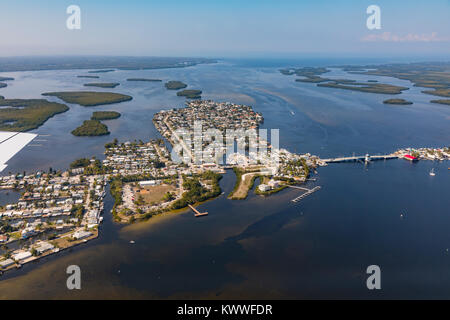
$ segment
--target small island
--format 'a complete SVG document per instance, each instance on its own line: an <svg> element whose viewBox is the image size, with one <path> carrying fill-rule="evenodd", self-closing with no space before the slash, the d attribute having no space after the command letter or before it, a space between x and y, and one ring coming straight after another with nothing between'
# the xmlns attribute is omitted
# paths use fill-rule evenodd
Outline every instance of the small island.
<svg viewBox="0 0 450 320"><path fill-rule="evenodd" d="M450 64L447 62L432 62L428 63L402 63L379 65L353 66L340 66L340 68L344 68L344 71L349 71L353 74L358 74L393 77L398 79L411 81L417 87L431 88L435 90L425 90L421 92L423 93L443 97L450 97L450 85L449 80Z"/></svg>
<svg viewBox="0 0 450 320"><path fill-rule="evenodd" d="M92 115L91 120L110 120L119 118L122 115L118 112L114 111L94 111Z"/></svg>
<svg viewBox="0 0 450 320"><path fill-rule="evenodd" d="M14 78L10 77L4 77L0 76L0 81L7 81L14 80Z"/></svg>
<svg viewBox="0 0 450 320"><path fill-rule="evenodd" d="M47 96L55 96L67 103L72 103L77 104L88 107L101 105L118 103L132 100L133 98L130 96L122 94L109 92L102 92L80 91L68 91L66 92L51 92L41 94Z"/></svg>
<svg viewBox="0 0 450 320"><path fill-rule="evenodd" d="M88 84L84 84L84 86L91 87L109 88L114 88L120 85L120 83L86 83Z"/></svg>
<svg viewBox="0 0 450 320"><path fill-rule="evenodd" d="M405 100L406 99L388 99L383 101L384 104L403 105L409 105L413 104L413 102Z"/></svg>
<svg viewBox="0 0 450 320"><path fill-rule="evenodd" d="M1 83L0 81L0 88L8 87L7 86L7 84L5 83Z"/></svg>
<svg viewBox="0 0 450 320"><path fill-rule="evenodd" d="M96 136L107 135L111 133L108 131L108 127L99 121L97 120L85 120L82 125L71 132L73 135L78 136Z"/></svg>
<svg viewBox="0 0 450 320"><path fill-rule="evenodd" d="M76 77L81 78L87 78L96 79L100 78L99 76L87 75L79 75Z"/></svg>
<svg viewBox="0 0 450 320"><path fill-rule="evenodd" d="M201 99L202 90L194 90L190 89L192 90L184 90L177 92L177 96L185 96L186 98L193 99Z"/></svg>
<svg viewBox="0 0 450 320"><path fill-rule="evenodd" d="M316 86L342 89L358 91L371 93L388 94L399 94L403 92L402 91L410 89L409 88L387 84L375 83L347 82L345 86L342 82L333 81L325 83L320 83Z"/></svg>
<svg viewBox="0 0 450 320"><path fill-rule="evenodd" d="M165 87L169 90L177 90L182 89L187 87L187 84L184 83L180 81L170 81L166 83L165 82Z"/></svg>
<svg viewBox="0 0 450 320"><path fill-rule="evenodd" d="M162 80L160 79L155 79L139 78L128 78L127 81L134 81L151 82L162 82Z"/></svg>
<svg viewBox="0 0 450 320"><path fill-rule="evenodd" d="M450 105L450 99L439 99L437 100L432 100L429 102L434 103L448 105Z"/></svg>
<svg viewBox="0 0 450 320"><path fill-rule="evenodd" d="M320 87L336 88L341 89L384 94L400 94L403 90L407 90L410 88L386 84L378 83L377 80L369 80L366 82L357 82L356 80L348 79L334 79L322 77L321 75L330 71L326 68L318 67L305 67L303 68L281 69L280 72L284 75L295 75L303 77L295 80L296 82L315 83Z"/></svg>
<svg viewBox="0 0 450 320"><path fill-rule="evenodd" d="M20 131L22 132L32 130L37 128L43 124L54 115L68 111L69 109L66 105L48 101L44 99L5 99L1 96L0 101L0 130L9 131Z"/></svg>
<svg viewBox="0 0 450 320"><path fill-rule="evenodd" d="M101 70L98 70L88 71L88 73L104 73L113 72L116 70L112 69L105 69Z"/></svg>
<svg viewBox="0 0 450 320"><path fill-rule="evenodd" d="M450 97L450 89L448 88L441 88L443 89L427 90L421 92L424 93L437 96L446 97Z"/></svg>

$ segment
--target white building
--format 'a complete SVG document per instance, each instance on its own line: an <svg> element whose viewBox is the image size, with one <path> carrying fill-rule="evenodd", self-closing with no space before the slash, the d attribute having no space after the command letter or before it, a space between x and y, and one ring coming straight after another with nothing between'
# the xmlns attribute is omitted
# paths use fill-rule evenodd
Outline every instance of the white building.
<svg viewBox="0 0 450 320"><path fill-rule="evenodd" d="M75 232L74 231L73 238L74 238L78 240L81 239L85 238L91 235L92 235L92 233L88 231L80 230Z"/></svg>
<svg viewBox="0 0 450 320"><path fill-rule="evenodd" d="M139 184L141 187L148 186L154 186L160 184L160 181L156 180L149 180L147 181L140 181Z"/></svg>
<svg viewBox="0 0 450 320"><path fill-rule="evenodd" d="M5 259L7 260L0 261L0 269L2 268L6 268L14 264L14 261L11 259Z"/></svg>
<svg viewBox="0 0 450 320"><path fill-rule="evenodd" d="M27 251L23 251L21 252L16 254L12 256L13 259L19 262L22 262L27 259L31 257L32 256L31 252Z"/></svg>

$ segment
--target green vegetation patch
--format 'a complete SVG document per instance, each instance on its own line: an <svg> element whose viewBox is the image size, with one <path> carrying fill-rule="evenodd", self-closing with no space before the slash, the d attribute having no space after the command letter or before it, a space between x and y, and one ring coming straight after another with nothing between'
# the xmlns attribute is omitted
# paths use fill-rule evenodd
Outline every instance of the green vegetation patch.
<svg viewBox="0 0 450 320"><path fill-rule="evenodd" d="M305 77L296 79L297 82L313 83L317 83L317 86L343 89L373 93L394 94L398 94L410 88L378 83L376 80L370 80L367 82L356 82L356 80L348 79L331 79L322 77L321 75L330 71L326 68L318 67L304 67L306 68L290 69L283 69L279 71L285 75L295 75Z"/></svg>
<svg viewBox="0 0 450 320"><path fill-rule="evenodd" d="M112 69L105 69L101 70L98 70L88 71L88 73L104 73L113 72L116 70Z"/></svg>
<svg viewBox="0 0 450 320"><path fill-rule="evenodd" d="M7 81L14 80L14 78L10 77L4 77L0 76L0 81Z"/></svg>
<svg viewBox="0 0 450 320"><path fill-rule="evenodd" d="M350 90L373 93L388 94L399 94L403 91L410 88L398 86L386 84L376 83L362 83L356 82L348 83L345 85L334 81L329 83L321 83L316 86Z"/></svg>
<svg viewBox="0 0 450 320"><path fill-rule="evenodd" d="M0 88L8 87L7 86L7 84L5 83L1 83L0 81Z"/></svg>
<svg viewBox="0 0 450 320"><path fill-rule="evenodd" d="M187 84L184 83L180 81L170 81L166 83L165 82L165 87L169 90L177 90L182 89L187 87Z"/></svg>
<svg viewBox="0 0 450 320"><path fill-rule="evenodd" d="M185 96L186 98L195 99L200 99L201 97L202 91L200 90L194 90L190 89L192 90L184 90L177 92L177 96Z"/></svg>
<svg viewBox="0 0 450 320"><path fill-rule="evenodd" d="M97 136L106 135L110 134L106 125L97 120L85 120L82 125L71 132L73 135L78 136Z"/></svg>
<svg viewBox="0 0 450 320"><path fill-rule="evenodd" d="M132 100L132 97L130 96L117 93L105 92L76 91L72 92L54 92L44 93L41 95L48 96L55 96L68 103L72 103L77 104L84 106L93 106L118 103L126 101Z"/></svg>
<svg viewBox="0 0 450 320"><path fill-rule="evenodd" d="M70 167L71 169L78 168L86 167L90 165L90 159L86 158L79 158L81 159L77 159L71 162Z"/></svg>
<svg viewBox="0 0 450 320"><path fill-rule="evenodd" d="M440 99L438 100L432 100L429 102L434 103L448 105L450 105L450 99Z"/></svg>
<svg viewBox="0 0 450 320"><path fill-rule="evenodd" d="M450 89L438 89L434 90L429 90L421 91L424 93L437 96L446 97L450 97Z"/></svg>
<svg viewBox="0 0 450 320"><path fill-rule="evenodd" d="M122 115L118 112L114 111L94 111L92 115L91 120L107 120L116 119L120 117Z"/></svg>
<svg viewBox="0 0 450 320"><path fill-rule="evenodd" d="M344 66L344 70L352 70L351 73L360 74L395 77L399 79L411 81L417 87L435 88L438 94L433 91L423 93L440 95L439 89L450 89L450 62L431 62L429 63L390 64L382 65L371 65L354 67L350 66Z"/></svg>
<svg viewBox="0 0 450 320"><path fill-rule="evenodd" d="M40 126L48 119L56 114L65 112L70 109L66 105L48 101L44 99L0 99L0 130L13 131L27 131L38 128Z"/></svg>
<svg viewBox="0 0 450 320"><path fill-rule="evenodd" d="M86 83L88 84L84 84L84 86L91 87L109 88L114 88L120 85L120 83Z"/></svg>
<svg viewBox="0 0 450 320"><path fill-rule="evenodd" d="M280 72L285 75L294 75L301 76L309 78L312 77L316 77L324 73L331 71L326 68L320 67L304 67L302 68L293 68L281 69Z"/></svg>
<svg viewBox="0 0 450 320"><path fill-rule="evenodd" d="M187 192L184 192L182 198L177 200L172 204L171 209L178 209L186 207L189 204L193 204L198 202L202 202L207 200L218 196L222 193L219 185L219 181L222 176L218 174L211 171L207 171L197 177L191 177L193 178L184 177L183 189ZM209 189L203 186L200 182L200 180L207 181L211 184L211 188Z"/></svg>
<svg viewBox="0 0 450 320"><path fill-rule="evenodd" d="M162 82L162 80L160 79L156 79L140 78L128 78L127 81L134 81L151 82Z"/></svg>
<svg viewBox="0 0 450 320"><path fill-rule="evenodd" d="M314 83L318 83L330 81L328 78L323 78L319 76L312 76L310 77L305 78L301 78L294 80L297 82Z"/></svg>
<svg viewBox="0 0 450 320"><path fill-rule="evenodd" d="M409 105L413 104L413 102L405 100L406 99L386 99L388 100L384 100L383 103L386 104L403 105Z"/></svg>

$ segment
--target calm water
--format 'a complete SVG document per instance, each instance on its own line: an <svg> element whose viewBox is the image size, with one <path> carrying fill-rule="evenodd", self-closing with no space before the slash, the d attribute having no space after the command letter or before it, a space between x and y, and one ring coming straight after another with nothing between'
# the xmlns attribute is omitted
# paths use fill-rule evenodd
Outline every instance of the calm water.
<svg viewBox="0 0 450 320"><path fill-rule="evenodd" d="M2 276L0 283L0 298L307 298L450 298L450 235L449 163L424 161L414 164L401 160L390 160L365 166L358 164L336 164L320 169L313 185L322 185L321 190L295 204L289 201L300 193L291 188L266 199L252 194L244 201L232 201L225 198L234 185L233 173L227 173L221 181L225 195L201 205L199 209L211 212L208 217L197 219L189 212L151 218L148 222L124 227L114 225L106 213L99 239ZM42 134L32 146L26 148L11 160L6 172L66 167L75 157L95 155L102 158L103 144L116 137L120 140L147 139L159 136L150 121L158 110L182 106L185 100L166 90L161 83L125 82L128 77L145 77L184 81L191 88L204 90L203 98L249 104L265 116L265 128L280 128L280 144L292 151L307 152L325 157L357 153L386 153L405 146L442 146L450 143L450 111L449 107L429 104L430 98L406 81L389 78L345 74L336 68L327 76L340 78L371 79L411 87L402 97L415 103L406 107L383 105L382 101L391 96L316 87L312 84L294 82L295 77L282 76L272 64L227 61L217 64L170 70L118 71L101 75L101 79L80 79L75 77L85 71L51 71L7 73L17 79L0 91L6 98L39 97L41 92L63 90L93 90L82 87L82 83L100 81L122 83L117 88L106 90L133 95L132 101L114 105L89 108L72 105L70 111L53 118L34 132ZM90 116L93 110L115 110L123 113L121 118L107 122L112 134L108 137L83 138L71 136L70 131ZM82 272L82 291L67 291L65 268L71 264L80 265ZM372 264L380 265L382 274L382 291L367 291L365 269ZM434 178L427 174L433 166L437 174ZM112 204L108 195L106 206L107 213Z"/></svg>

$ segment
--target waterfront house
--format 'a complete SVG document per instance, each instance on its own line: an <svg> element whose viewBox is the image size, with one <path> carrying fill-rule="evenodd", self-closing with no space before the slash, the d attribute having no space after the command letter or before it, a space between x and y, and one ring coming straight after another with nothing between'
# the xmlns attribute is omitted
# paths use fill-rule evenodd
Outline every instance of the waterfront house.
<svg viewBox="0 0 450 320"><path fill-rule="evenodd" d="M14 254L12 257L14 260L20 263L29 258L32 256L31 252L27 251L21 251L21 252Z"/></svg>
<svg viewBox="0 0 450 320"><path fill-rule="evenodd" d="M91 232L82 230L79 230L73 233L73 238L78 239L76 240L82 239L88 237L93 234Z"/></svg>
<svg viewBox="0 0 450 320"><path fill-rule="evenodd" d="M4 269L14 264L15 263L14 260L10 259L5 259L7 260L0 261L0 269Z"/></svg>

